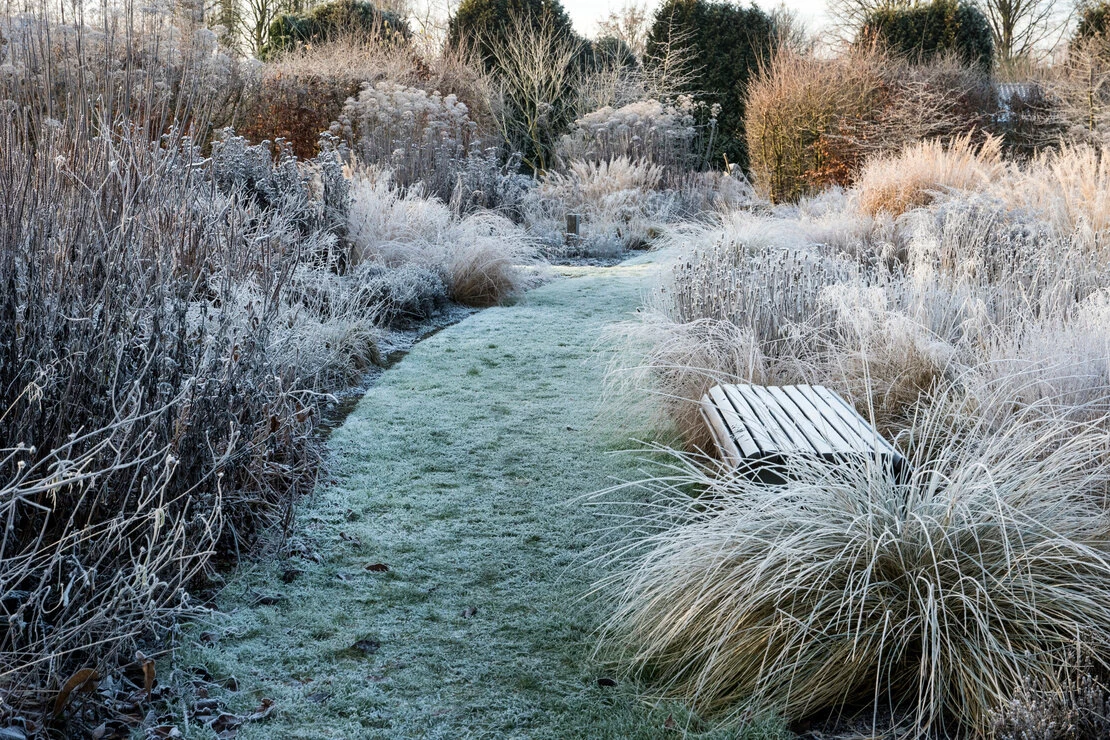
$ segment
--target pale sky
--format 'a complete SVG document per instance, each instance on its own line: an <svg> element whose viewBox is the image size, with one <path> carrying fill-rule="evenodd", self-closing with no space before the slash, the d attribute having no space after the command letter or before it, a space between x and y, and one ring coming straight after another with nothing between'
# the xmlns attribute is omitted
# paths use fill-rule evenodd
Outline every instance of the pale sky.
<svg viewBox="0 0 1110 740"><path fill-rule="evenodd" d="M629 4L630 0L562 0L563 5L571 17L577 31L584 36L591 37L595 35L597 21L605 17L610 10L617 10ZM799 15L806 23L810 31L818 30L824 21L827 0L782 0L787 7L798 11ZM769 10L779 4L779 0L760 0L755 3L765 10ZM647 5L652 12L660 4L661 0L646 0ZM635 4L644 4L644 0L637 0ZM748 5L746 0L741 5Z"/></svg>

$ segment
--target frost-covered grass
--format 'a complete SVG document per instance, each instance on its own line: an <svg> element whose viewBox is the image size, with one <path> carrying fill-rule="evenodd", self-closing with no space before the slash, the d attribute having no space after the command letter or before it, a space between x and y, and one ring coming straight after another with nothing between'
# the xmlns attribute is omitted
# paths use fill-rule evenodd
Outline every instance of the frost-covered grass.
<svg viewBox="0 0 1110 740"><path fill-rule="evenodd" d="M534 282L537 272L525 268L539 263L535 239L522 228L503 216L487 210L460 216L434 195L425 195L419 187L406 192L393 185L388 171L373 178L357 178L354 183L349 224L353 259L363 264L388 268L408 267L424 271L429 291L441 287L452 300L471 306L490 306L509 299Z"/></svg>
<svg viewBox="0 0 1110 740"><path fill-rule="evenodd" d="M371 390L331 440L330 479L299 512L293 549L317 553L322 562L300 557L259 563L236 574L217 602L224 614L191 632L181 665L202 665L216 677L237 676L240 692L229 699L245 707L261 696L274 697L279 708L273 719L241 730L240 738L420 737L659 738L668 717L696 738L733 738L735 733L715 731L674 703L642 704L638 689L593 657L596 628L604 617L597 604L583 597L606 567L590 561L602 518L580 498L615 481L641 475L637 454L612 452L629 447L631 438L654 439L649 418L599 415L603 368L596 342L606 324L633 309L654 267L643 263L605 269L567 268L570 276L528 293L517 306L487 310L422 342ZM743 737L783 738L773 723L763 723ZM282 595L277 606L255 605L260 595ZM195 644L203 630L217 635L212 645ZM282 572L303 570L291 584L282 583ZM619 678L616 687L598 686L602 677ZM389 572L366 571L375 562L389 565ZM367 655L351 646L372 639Z"/></svg>

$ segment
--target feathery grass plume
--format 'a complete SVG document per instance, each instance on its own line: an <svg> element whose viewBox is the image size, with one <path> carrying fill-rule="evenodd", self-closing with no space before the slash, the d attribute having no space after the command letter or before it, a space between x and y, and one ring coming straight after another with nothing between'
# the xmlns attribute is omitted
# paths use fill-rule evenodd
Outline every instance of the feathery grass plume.
<svg viewBox="0 0 1110 740"><path fill-rule="evenodd" d="M817 315L799 332L803 335L792 345L812 344L813 355L808 358L808 369L803 374L812 382L830 386L841 392L884 433L895 433L904 427L906 413L926 394L943 382L955 364L958 349L917 320L913 310L899 310L897 289L855 282L828 286L820 292Z"/></svg>
<svg viewBox="0 0 1110 740"><path fill-rule="evenodd" d="M394 267L410 262L419 261L419 252L428 245L441 243L448 239L454 218L450 210L439 198L425 196L419 187L407 191L394 185L391 172L384 171L357 178L353 184L349 226L353 249L353 259L357 262L372 261Z"/></svg>
<svg viewBox="0 0 1110 740"><path fill-rule="evenodd" d="M677 193L661 190L664 168L645 159L637 160L623 155L610 160L596 161L572 161L565 173L550 171L525 197L522 206L526 222L531 230L543 234L551 248L558 249L565 237L565 214L576 213L584 216L579 251L594 256L608 256L620 252L625 246L636 247L648 242L677 214Z"/></svg>
<svg viewBox="0 0 1110 740"><path fill-rule="evenodd" d="M875 464L837 464L811 459L794 459L786 485L763 485L740 474L706 467L702 459L682 454L661 477L638 484L657 495L649 513L625 526L633 539L624 544L622 571L600 586L614 601L605 636L630 671L666 694L687 700L699 710L738 719L755 710L776 710L792 721L847 705L870 705L912 725L911 735L964 730L978 736L989 732L993 715L1028 679L1054 689L1077 644L1090 643L1100 669L1106 666L1105 636L1110 628L1110 519L1105 506L1110 486L1110 442L1102 425L1080 424L1042 408L998 419L981 416L956 387L946 387L920 406L911 427L899 441L914 467L910 479L901 485Z"/></svg>
<svg viewBox="0 0 1110 740"><path fill-rule="evenodd" d="M923 141L910 145L897 155L873 158L865 163L855 184L861 208L865 213L876 214L883 212L896 216L914 208L930 204L939 194L955 190L972 191L984 189L993 181L1002 177L1006 169L1001 157L1001 139L990 137L980 146L973 143L970 134L952 139L947 145L938 140Z"/></svg>
<svg viewBox="0 0 1110 740"><path fill-rule="evenodd" d="M989 192L1014 207L1031 209L1052 228L1057 236L1064 237L1075 234L1093 251L1098 253L1103 261L1107 261L1106 235L1110 228L1110 154L1106 148L1079 145L1062 147L1058 150L1044 153L1010 172L1009 176L998 182Z"/></svg>

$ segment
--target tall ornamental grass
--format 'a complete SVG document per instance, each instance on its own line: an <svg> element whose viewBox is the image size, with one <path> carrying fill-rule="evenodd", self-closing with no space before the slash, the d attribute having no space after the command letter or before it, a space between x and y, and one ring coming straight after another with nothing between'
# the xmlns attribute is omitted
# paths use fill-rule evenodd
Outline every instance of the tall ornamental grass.
<svg viewBox="0 0 1110 740"><path fill-rule="evenodd" d="M1106 636L1110 627L1110 518L1105 507L1110 485L1110 449L1103 425L1077 423L1046 408L1005 418L984 416L953 386L923 405L902 440L914 469L907 483L896 483L881 467L795 459L785 485L765 485L739 474L708 468L698 458L680 457L666 474L643 484L655 494L649 512L628 526L647 535L627 546L619 573L607 583L615 600L607 631L629 670L664 694L686 700L701 711L741 719L771 709L794 721L847 706L867 706L878 717L890 712L905 737L961 732L985 736L1001 708L1030 683L1062 692L1077 650L1092 657L1097 671L1107 666Z"/></svg>

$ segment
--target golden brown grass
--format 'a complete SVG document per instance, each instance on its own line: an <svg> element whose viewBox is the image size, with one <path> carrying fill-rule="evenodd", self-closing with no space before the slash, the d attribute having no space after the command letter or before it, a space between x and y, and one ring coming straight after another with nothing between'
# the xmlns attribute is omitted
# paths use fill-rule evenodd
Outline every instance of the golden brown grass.
<svg viewBox="0 0 1110 740"><path fill-rule="evenodd" d="M1004 175L1006 170L1001 155L1001 140L991 136L981 145L974 144L970 135L964 135L945 143L939 140L923 141L909 146L899 154L874 158L866 162L855 185L861 209L868 214L886 213L896 217L909 210L929 204L939 195L956 191L972 191L984 189Z"/></svg>

